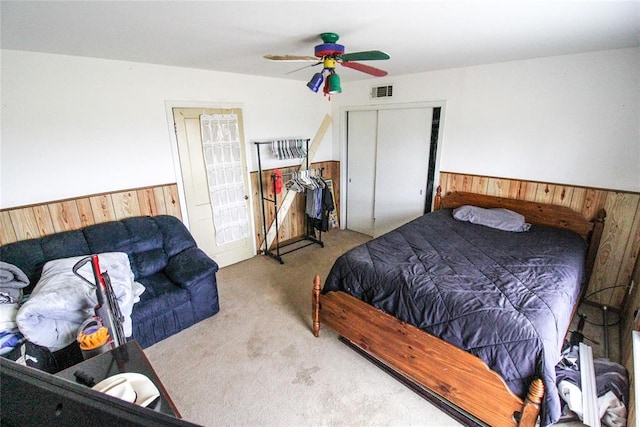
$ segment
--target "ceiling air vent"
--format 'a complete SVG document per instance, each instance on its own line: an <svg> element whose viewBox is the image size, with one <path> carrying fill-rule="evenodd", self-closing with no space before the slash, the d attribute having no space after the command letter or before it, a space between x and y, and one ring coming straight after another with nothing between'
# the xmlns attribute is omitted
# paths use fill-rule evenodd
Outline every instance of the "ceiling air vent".
<svg viewBox="0 0 640 427"><path fill-rule="evenodd" d="M377 98L392 97L393 91L393 86L389 85L385 86L372 87L371 91L371 98Z"/></svg>

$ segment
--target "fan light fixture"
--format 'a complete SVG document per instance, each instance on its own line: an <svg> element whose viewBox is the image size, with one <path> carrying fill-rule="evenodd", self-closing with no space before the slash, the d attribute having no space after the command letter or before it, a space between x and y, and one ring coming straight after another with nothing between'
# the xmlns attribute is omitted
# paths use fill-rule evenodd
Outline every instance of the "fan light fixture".
<svg viewBox="0 0 640 427"><path fill-rule="evenodd" d="M335 69L337 62L333 57L325 57L322 62L323 64L323 68L322 72L314 74L311 80L306 84L312 91L317 93L321 84L324 82L323 94L327 95L342 92L339 75L335 71ZM327 74L326 78L323 76Z"/></svg>
<svg viewBox="0 0 640 427"><path fill-rule="evenodd" d="M334 72L330 72L332 73L327 77L328 87L328 93L341 93L342 91L340 83L340 78L338 74Z"/></svg>
<svg viewBox="0 0 640 427"><path fill-rule="evenodd" d="M313 92L317 93L324 79L323 74L321 73L317 73L315 74L314 74L311 80L307 83L307 87L309 87Z"/></svg>
<svg viewBox="0 0 640 427"><path fill-rule="evenodd" d="M324 81L324 85L323 92L326 96L326 94L342 93L340 78L338 74L334 70L330 70L324 69L323 71L318 73L314 74L310 81L307 83L307 87L314 92L317 93L319 89ZM325 79L324 73L329 72Z"/></svg>
<svg viewBox="0 0 640 427"><path fill-rule="evenodd" d="M336 43L340 37L335 33L328 32L320 34L323 43L315 46L314 52L314 56L286 55L264 55L265 59L276 61L299 62L313 62L312 66L322 65L323 68L321 72L315 73L306 86L316 94L319 90L324 81L323 93L326 95L342 92L340 78L335 71L336 66L338 65L368 74L375 77L382 77L387 75L387 71L357 62L364 60L386 60L390 59L389 55L379 50L374 50L346 53L343 45Z"/></svg>

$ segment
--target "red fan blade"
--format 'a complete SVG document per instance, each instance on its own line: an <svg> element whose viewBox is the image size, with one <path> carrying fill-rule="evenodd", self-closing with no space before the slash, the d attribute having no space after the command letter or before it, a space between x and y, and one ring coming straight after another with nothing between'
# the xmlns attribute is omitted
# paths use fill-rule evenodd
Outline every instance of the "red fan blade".
<svg viewBox="0 0 640 427"><path fill-rule="evenodd" d="M386 71L360 63L354 62L348 61L350 62L340 62L342 66L349 68L369 74L373 76L380 77L386 76L388 73Z"/></svg>

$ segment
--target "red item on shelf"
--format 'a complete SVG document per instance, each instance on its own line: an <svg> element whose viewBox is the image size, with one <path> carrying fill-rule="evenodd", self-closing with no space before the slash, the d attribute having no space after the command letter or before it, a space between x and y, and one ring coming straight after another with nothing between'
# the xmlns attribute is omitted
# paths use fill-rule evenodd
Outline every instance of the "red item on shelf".
<svg viewBox="0 0 640 427"><path fill-rule="evenodd" d="M282 172L277 168L274 170L275 180L275 190L277 194L280 194L282 190L283 184L282 180L283 180Z"/></svg>

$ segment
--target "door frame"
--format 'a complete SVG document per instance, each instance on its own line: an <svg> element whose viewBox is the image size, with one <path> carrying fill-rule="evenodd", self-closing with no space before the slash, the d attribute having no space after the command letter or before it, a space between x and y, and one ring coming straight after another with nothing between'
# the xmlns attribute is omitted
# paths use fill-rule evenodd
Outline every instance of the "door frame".
<svg viewBox="0 0 640 427"><path fill-rule="evenodd" d="M431 204L433 208L433 199L435 196L435 190L439 184L440 161L441 159L443 131L443 125L446 113L446 100L432 101L402 103L386 104L373 104L344 106L340 107L339 116L340 164L340 181L341 189L345 189L344 197L340 197L340 229L346 229L346 202L348 195L346 191L347 187L347 169L348 117L349 111L356 111L400 109L425 108L432 108L441 107L438 136L436 148L436 155L434 179L434 193L432 196Z"/></svg>
<svg viewBox="0 0 640 427"><path fill-rule="evenodd" d="M199 108L222 109L229 109L236 108L245 111L242 103L216 102L172 101L165 101L165 111L166 115L172 155L175 177L177 185L178 195L183 224L189 229L189 222L183 181L182 180L182 169L180 164L178 144L173 114L173 108ZM253 211L253 189L248 187L247 191L249 198L250 211L248 212L249 218L250 235L254 237L252 240L254 254L256 251L255 242L255 214ZM249 161L245 156L245 161L246 172L250 177ZM245 154L248 153L245 140ZM251 179L249 179L248 185L251 186Z"/></svg>

